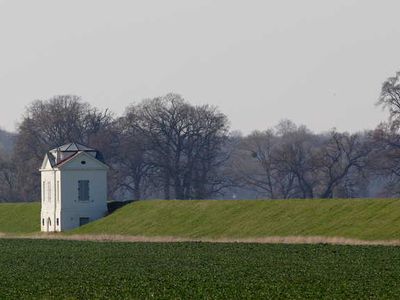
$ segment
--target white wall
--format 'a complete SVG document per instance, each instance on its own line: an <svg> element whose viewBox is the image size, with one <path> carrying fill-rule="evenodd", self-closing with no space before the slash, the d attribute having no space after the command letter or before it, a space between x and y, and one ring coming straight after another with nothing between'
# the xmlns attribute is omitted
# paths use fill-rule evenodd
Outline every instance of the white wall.
<svg viewBox="0 0 400 300"><path fill-rule="evenodd" d="M60 218L60 204L57 200L59 196L57 193L57 181L60 181L60 172L51 169L49 170L42 170L41 175L41 217L40 221L41 227L41 231L59 231L60 227L57 224L57 218L61 219ZM50 220L51 225L48 226L49 220ZM43 183L45 184L43 187Z"/></svg>
<svg viewBox="0 0 400 300"><path fill-rule="evenodd" d="M91 221L104 217L107 213L107 175L106 170L84 170L80 171L76 170L63 170L61 174L61 183L62 187L61 192L61 230L68 230L79 226L79 217L89 217ZM79 201L78 196L78 180L89 180L89 201Z"/></svg>

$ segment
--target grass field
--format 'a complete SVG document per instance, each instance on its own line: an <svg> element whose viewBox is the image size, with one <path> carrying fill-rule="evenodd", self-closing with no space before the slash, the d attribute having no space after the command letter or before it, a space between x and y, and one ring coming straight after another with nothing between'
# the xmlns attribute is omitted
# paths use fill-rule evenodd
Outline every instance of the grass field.
<svg viewBox="0 0 400 300"><path fill-rule="evenodd" d="M104 218L72 231L67 234L95 234L149 236L168 236L197 239L202 238L214 239L223 238L253 238L273 236L312 236L341 237L368 240L381 240L400 239L400 200L390 199L346 199L342 200L309 200L239 201L141 201L126 206ZM30 233L39 231L39 217L40 203L32 204L0 204L0 232L7 233Z"/></svg>
<svg viewBox="0 0 400 300"><path fill-rule="evenodd" d="M0 232L9 233L31 233L35 232L40 231L40 203L0 203Z"/></svg>
<svg viewBox="0 0 400 300"><path fill-rule="evenodd" d="M92 223L71 232L73 233L88 234L113 234L159 236L171 236L195 238L242 238L272 236L315 236L342 237L371 240L394 239L400 239L400 200L387 199L361 200L348 199L344 200L285 200L263 201L142 201L124 207L106 218Z"/></svg>
<svg viewBox="0 0 400 300"><path fill-rule="evenodd" d="M14 240L2 239L0 243L0 299L28 299L35 298L58 299L99 299L103 298L120 299L132 298L141 299L197 299L304 298L347 299L400 298L400 249L396 247L374 247L319 245L272 245L250 244L174 243L103 243L68 241L32 240Z"/></svg>

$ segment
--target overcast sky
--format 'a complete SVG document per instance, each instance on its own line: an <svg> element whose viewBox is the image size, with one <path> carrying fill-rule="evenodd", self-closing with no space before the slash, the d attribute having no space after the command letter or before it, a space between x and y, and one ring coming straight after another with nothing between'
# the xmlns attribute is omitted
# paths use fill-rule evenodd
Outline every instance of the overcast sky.
<svg viewBox="0 0 400 300"><path fill-rule="evenodd" d="M315 131L325 131L335 127L340 130L353 131L374 127L388 115L375 105L383 81L400 69L400 1L378 0L317 0L235 1L231 0L165 1L86 1L32 1L0 0L0 127L14 131L24 109L34 99L45 99L58 94L75 94L99 108L109 108L119 115L129 103L171 92L182 94L185 99L194 104L207 103L218 106L231 119L231 127L247 133L254 129L267 129L286 117Z"/></svg>

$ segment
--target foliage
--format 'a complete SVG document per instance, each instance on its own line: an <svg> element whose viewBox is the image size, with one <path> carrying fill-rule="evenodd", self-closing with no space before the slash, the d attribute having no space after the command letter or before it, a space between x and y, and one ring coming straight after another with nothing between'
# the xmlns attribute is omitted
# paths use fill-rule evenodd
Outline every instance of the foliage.
<svg viewBox="0 0 400 300"><path fill-rule="evenodd" d="M27 240L0 240L0 248L2 252L0 259L0 299L30 299L34 298L57 299L241 299L311 298L326 299L396 298L400 297L400 266L397 262L400 258L400 253L396 247L367 247L320 245L277 245L243 244L177 243L164 244L150 243L105 243Z"/></svg>

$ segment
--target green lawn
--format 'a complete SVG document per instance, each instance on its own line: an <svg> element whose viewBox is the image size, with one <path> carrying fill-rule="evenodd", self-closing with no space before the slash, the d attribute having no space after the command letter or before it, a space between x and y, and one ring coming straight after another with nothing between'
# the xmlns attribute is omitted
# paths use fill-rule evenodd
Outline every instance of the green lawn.
<svg viewBox="0 0 400 300"><path fill-rule="evenodd" d="M299 245L230 244L194 243L104 243L48 240L12 240L2 239L0 243L0 299L151 299L276 299L280 298L293 299L380 299L387 298L396 299L400 297L400 247L367 246Z"/></svg>
<svg viewBox="0 0 400 300"><path fill-rule="evenodd" d="M219 200L199 201L140 201L126 206L104 218L77 229L68 232L68 234L108 234L150 236L169 236L187 238L252 238L274 236L315 236L340 237L373 240L400 239L400 200L394 199L344 199L342 200L276 200L272 201L252 200L224 201ZM39 225L40 202L31 204L0 204L0 232L15 234L20 233L30 233L40 231Z"/></svg>
<svg viewBox="0 0 400 300"><path fill-rule="evenodd" d="M0 203L0 232L7 233L30 233L40 231L40 203Z"/></svg>
<svg viewBox="0 0 400 300"><path fill-rule="evenodd" d="M244 238L274 236L324 236L331 237L335 236L371 240L394 239L400 239L400 200L386 199L345 199L343 200L290 200L256 201L249 200L229 201L212 200L208 201L142 201L128 205L105 218L72 231L72 233L99 234L113 234L155 236L169 236L195 238Z"/></svg>

